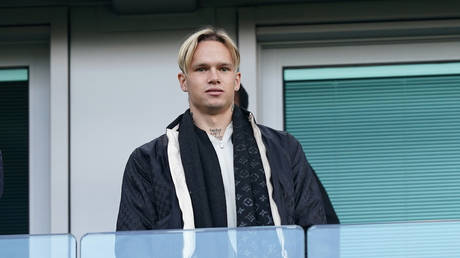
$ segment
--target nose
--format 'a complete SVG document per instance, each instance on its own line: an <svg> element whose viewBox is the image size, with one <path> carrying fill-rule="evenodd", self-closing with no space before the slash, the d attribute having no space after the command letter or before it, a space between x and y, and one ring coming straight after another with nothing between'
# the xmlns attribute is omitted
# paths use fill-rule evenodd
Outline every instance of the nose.
<svg viewBox="0 0 460 258"><path fill-rule="evenodd" d="M220 80L218 70L215 68L211 68L209 71L208 83L211 84L220 84Z"/></svg>

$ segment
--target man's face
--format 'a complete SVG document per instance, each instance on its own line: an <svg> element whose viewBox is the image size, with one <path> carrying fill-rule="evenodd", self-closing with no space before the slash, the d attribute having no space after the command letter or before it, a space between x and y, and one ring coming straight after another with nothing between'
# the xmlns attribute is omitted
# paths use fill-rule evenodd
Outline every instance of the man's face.
<svg viewBox="0 0 460 258"><path fill-rule="evenodd" d="M239 89L240 85L240 73L236 72L230 52L224 44L216 41L201 41L198 45L187 73L188 74L179 73L178 77L183 91L188 92L189 96L190 108L192 112L196 111L207 114L215 114L223 112L232 107L235 91Z"/></svg>

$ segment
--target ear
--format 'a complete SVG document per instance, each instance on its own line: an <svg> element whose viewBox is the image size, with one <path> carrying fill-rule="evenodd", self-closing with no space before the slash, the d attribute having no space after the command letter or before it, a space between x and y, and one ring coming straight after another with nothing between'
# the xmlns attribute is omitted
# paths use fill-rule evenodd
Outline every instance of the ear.
<svg viewBox="0 0 460 258"><path fill-rule="evenodd" d="M188 92L186 76L184 73L180 72L178 74L178 78L182 91L187 92Z"/></svg>
<svg viewBox="0 0 460 258"><path fill-rule="evenodd" d="M241 73L239 72L237 72L235 76L235 83L234 90L237 91L239 90L240 86L241 77Z"/></svg>

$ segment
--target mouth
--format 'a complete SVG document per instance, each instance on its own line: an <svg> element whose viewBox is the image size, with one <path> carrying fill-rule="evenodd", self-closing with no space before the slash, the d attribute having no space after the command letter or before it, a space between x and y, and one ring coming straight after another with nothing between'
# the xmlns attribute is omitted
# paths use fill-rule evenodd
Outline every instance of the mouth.
<svg viewBox="0 0 460 258"><path fill-rule="evenodd" d="M205 92L210 95L213 96L217 96L221 95L224 91L222 89L218 88L211 88L205 91Z"/></svg>

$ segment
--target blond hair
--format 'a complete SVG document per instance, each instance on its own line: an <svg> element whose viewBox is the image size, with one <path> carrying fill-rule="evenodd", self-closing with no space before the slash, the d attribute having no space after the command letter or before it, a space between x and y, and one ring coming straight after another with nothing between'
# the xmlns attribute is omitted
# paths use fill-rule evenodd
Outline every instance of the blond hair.
<svg viewBox="0 0 460 258"><path fill-rule="evenodd" d="M234 72L238 70L240 62L240 56L239 51L232 39L228 35L224 30L207 27L196 32L189 36L183 43L180 48L178 56L178 63L179 67L184 74L187 74L190 65L192 61L193 56L197 48L199 42L204 41L215 41L220 42L225 45L230 52L233 62L234 68Z"/></svg>

